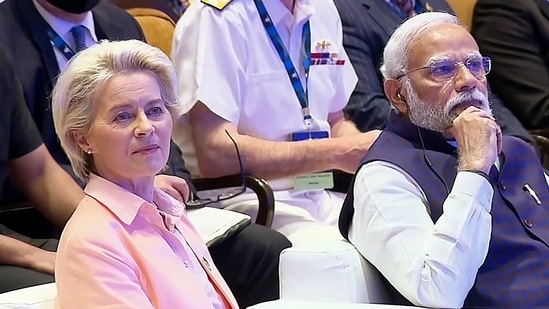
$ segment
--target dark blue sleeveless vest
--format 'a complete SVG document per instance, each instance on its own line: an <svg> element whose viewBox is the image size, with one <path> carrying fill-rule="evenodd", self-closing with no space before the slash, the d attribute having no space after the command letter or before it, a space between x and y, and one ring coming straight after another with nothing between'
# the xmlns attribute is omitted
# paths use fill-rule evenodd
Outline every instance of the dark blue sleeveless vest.
<svg viewBox="0 0 549 309"><path fill-rule="evenodd" d="M490 174L490 181L494 190L492 206L492 233L487 258L479 270L476 280L465 301L465 307L531 308L538 307L549 307L549 188L546 182L541 164L532 147L521 140L513 137L503 137L503 152L500 156L501 167L499 175L494 166ZM430 206L430 216L435 223L443 212L442 205L452 187L456 174L457 158L454 147L449 144L440 133L418 128L406 119L392 112L388 125L363 159L360 166L372 161L384 161L397 165L411 175L423 189ZM350 223L354 213L353 181L345 200L339 221L340 232L347 238ZM541 205L523 188L527 183L537 194L541 201ZM419 133L424 140L425 150L423 150ZM446 293L453 293L450 288Z"/></svg>

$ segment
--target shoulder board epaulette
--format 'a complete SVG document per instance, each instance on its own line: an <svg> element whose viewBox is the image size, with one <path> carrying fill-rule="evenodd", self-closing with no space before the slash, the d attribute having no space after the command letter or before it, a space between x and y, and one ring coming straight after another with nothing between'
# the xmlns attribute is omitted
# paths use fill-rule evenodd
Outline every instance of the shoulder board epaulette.
<svg viewBox="0 0 549 309"><path fill-rule="evenodd" d="M222 10L230 3L233 1L231 0L201 0L201 2L205 4L213 7L221 11Z"/></svg>

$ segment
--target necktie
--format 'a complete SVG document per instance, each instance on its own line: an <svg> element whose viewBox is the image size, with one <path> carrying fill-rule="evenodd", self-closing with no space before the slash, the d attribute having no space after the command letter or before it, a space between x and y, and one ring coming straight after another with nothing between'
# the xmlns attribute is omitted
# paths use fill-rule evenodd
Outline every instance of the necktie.
<svg viewBox="0 0 549 309"><path fill-rule="evenodd" d="M82 25L80 25L72 28L70 31L72 34L74 41L74 45L76 49L76 53L86 48L85 39L86 27Z"/></svg>
<svg viewBox="0 0 549 309"><path fill-rule="evenodd" d="M400 11L404 17L405 18L411 17L417 14L415 11L414 4L413 6L412 0L391 0L391 1Z"/></svg>

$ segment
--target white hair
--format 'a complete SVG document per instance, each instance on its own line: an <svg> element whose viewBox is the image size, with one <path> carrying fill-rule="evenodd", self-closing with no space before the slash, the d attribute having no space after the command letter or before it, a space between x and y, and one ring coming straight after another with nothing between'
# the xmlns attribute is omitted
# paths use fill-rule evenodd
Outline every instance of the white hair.
<svg viewBox="0 0 549 309"><path fill-rule="evenodd" d="M406 73L408 69L407 67L410 51L418 40L424 35L435 27L444 24L453 24L463 27L458 18L448 13L440 12L426 12L415 16L408 19L396 29L390 38L385 47L383 55L383 63L380 70L385 79L395 79L399 76Z"/></svg>
<svg viewBox="0 0 549 309"><path fill-rule="evenodd" d="M128 40L126 41L103 41L80 52L69 61L63 72L59 75L52 94L52 110L55 129L61 144L71 163L73 169L77 177L85 181L89 178L90 171L94 169L93 157L85 152L76 141L75 133L89 133L96 112L95 105L98 95L109 80L116 76L130 73L143 71L152 73L159 83L161 95L166 107L174 119L179 113L179 100L176 92L177 86L177 80L175 70L169 58L159 49L137 40Z"/></svg>

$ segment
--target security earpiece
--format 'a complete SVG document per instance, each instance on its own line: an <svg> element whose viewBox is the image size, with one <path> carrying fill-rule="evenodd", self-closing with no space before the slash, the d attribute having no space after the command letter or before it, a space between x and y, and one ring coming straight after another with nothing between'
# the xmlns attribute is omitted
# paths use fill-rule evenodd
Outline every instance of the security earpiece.
<svg viewBox="0 0 549 309"><path fill-rule="evenodd" d="M397 97L404 102L406 102L406 100L400 92L398 94L397 92Z"/></svg>

